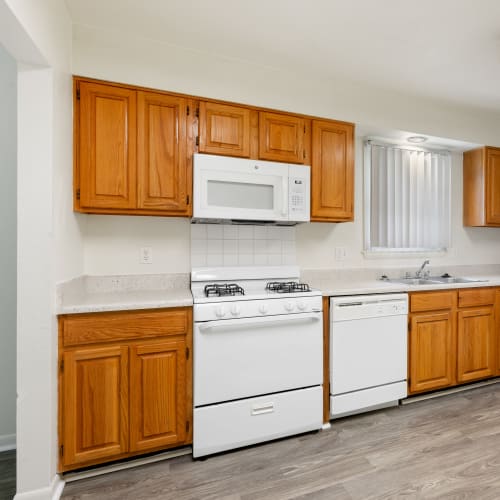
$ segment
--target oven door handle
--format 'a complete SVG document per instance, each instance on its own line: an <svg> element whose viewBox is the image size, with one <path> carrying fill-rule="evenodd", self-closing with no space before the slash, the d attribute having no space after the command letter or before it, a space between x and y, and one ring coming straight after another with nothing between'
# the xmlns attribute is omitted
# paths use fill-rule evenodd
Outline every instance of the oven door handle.
<svg viewBox="0 0 500 500"><path fill-rule="evenodd" d="M258 317L239 319L216 320L197 325L200 331L206 331L221 328L235 328L251 326L254 327L265 327L274 325L295 324L299 323L320 321L321 317L321 313L317 313L313 314L298 314L290 316L284 316Z"/></svg>

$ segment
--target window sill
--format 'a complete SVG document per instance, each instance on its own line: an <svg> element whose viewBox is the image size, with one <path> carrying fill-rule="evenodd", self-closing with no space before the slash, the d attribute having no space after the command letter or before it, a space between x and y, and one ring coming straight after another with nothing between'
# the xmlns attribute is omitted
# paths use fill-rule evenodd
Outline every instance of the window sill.
<svg viewBox="0 0 500 500"><path fill-rule="evenodd" d="M449 250L427 250L429 251L421 250L410 251L384 250L364 250L362 253L366 259L385 259L389 258L404 259L423 258L430 257L443 257L449 255Z"/></svg>

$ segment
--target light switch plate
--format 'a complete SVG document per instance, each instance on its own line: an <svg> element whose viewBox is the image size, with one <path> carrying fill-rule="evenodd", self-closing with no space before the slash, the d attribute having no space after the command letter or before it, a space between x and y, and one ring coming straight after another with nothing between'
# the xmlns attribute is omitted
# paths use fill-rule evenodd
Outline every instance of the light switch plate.
<svg viewBox="0 0 500 500"><path fill-rule="evenodd" d="M152 247L141 247L140 252L140 263L145 264L152 264L153 260Z"/></svg>
<svg viewBox="0 0 500 500"><path fill-rule="evenodd" d="M347 248L345 247L335 247L334 252L336 262L337 261L343 261L346 259L347 255Z"/></svg>

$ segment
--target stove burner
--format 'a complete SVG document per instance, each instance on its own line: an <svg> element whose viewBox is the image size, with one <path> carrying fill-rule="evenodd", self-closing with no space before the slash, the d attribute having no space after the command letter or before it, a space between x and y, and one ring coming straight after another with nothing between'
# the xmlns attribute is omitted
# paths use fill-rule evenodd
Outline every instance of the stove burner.
<svg viewBox="0 0 500 500"><path fill-rule="evenodd" d="M243 295L245 294L243 288L236 284L210 284L205 286L204 291L206 297L215 296L219 297L226 296Z"/></svg>
<svg viewBox="0 0 500 500"><path fill-rule="evenodd" d="M271 292L282 293L305 292L311 292L310 288L308 284L295 282L268 282L265 289Z"/></svg>

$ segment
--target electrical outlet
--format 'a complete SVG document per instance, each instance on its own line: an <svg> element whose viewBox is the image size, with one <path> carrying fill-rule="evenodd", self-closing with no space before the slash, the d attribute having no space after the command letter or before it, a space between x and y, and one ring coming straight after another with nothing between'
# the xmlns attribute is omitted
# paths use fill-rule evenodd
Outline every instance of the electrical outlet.
<svg viewBox="0 0 500 500"><path fill-rule="evenodd" d="M346 259L347 255L347 248L345 247L335 247L334 252L336 262L337 261L343 261Z"/></svg>
<svg viewBox="0 0 500 500"><path fill-rule="evenodd" d="M140 263L145 264L152 264L153 260L152 249L152 247L141 247L140 252Z"/></svg>

